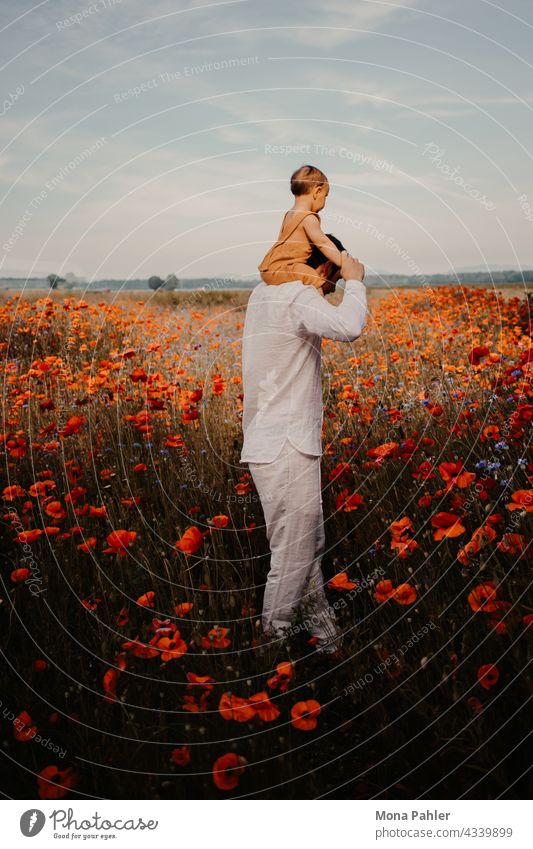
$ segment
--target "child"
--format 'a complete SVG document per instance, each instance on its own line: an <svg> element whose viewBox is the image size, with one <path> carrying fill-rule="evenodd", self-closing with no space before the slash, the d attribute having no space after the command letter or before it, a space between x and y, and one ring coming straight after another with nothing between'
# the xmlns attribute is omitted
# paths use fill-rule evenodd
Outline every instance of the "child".
<svg viewBox="0 0 533 849"><path fill-rule="evenodd" d="M290 281L298 281L320 288L325 281L317 275L316 270L306 264L314 245L335 265L340 267L342 263L342 253L328 237L321 230L318 212L324 208L326 199L329 193L329 183L324 173L314 166L304 165L295 171L291 178L291 190L295 198L294 206L285 214L277 241L267 253L258 268L263 282L272 285L278 285Z"/></svg>

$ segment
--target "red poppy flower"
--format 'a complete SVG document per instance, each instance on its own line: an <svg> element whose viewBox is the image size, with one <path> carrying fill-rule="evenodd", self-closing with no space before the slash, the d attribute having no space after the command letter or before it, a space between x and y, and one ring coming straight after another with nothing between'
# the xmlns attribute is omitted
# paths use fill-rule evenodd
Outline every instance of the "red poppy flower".
<svg viewBox="0 0 533 849"><path fill-rule="evenodd" d="M58 521L64 519L67 515L60 501L54 500L45 504L44 508L44 512L49 516Z"/></svg>
<svg viewBox="0 0 533 849"><path fill-rule="evenodd" d="M392 522L390 528L391 536L395 539L399 539L403 537L407 534L414 529L413 522L408 516L405 516L400 519Z"/></svg>
<svg viewBox="0 0 533 849"><path fill-rule="evenodd" d="M336 481L340 483L344 483L349 485L353 483L353 471L349 463L345 462L340 462L332 469L328 476L329 482Z"/></svg>
<svg viewBox="0 0 533 849"><path fill-rule="evenodd" d="M190 762L191 758L189 746L184 746L177 748L173 749L171 753L171 760L175 765L180 766L187 766Z"/></svg>
<svg viewBox="0 0 533 849"><path fill-rule="evenodd" d="M87 490L85 487L80 486L76 486L71 489L64 499L66 503L77 504L83 497L86 494Z"/></svg>
<svg viewBox="0 0 533 849"><path fill-rule="evenodd" d="M391 549L396 550L397 556L401 559L405 559L415 550L419 548L419 544L413 539L402 539L400 540L395 540L391 541Z"/></svg>
<svg viewBox="0 0 533 849"><path fill-rule="evenodd" d="M527 548L525 537L521 534L515 533L505 533L500 541L496 545L496 546L500 552L514 556L517 556L523 552L525 552Z"/></svg>
<svg viewBox="0 0 533 849"><path fill-rule="evenodd" d="M167 662L171 660L181 658L187 651L187 644L180 637L180 633L176 630L171 638L167 637L160 638L156 643L157 648L161 650L161 659L163 662Z"/></svg>
<svg viewBox="0 0 533 849"><path fill-rule="evenodd" d="M272 689L278 689L282 692L286 692L290 681L294 676L294 669L292 663L288 661L280 663L276 667L276 674L267 680L267 685Z"/></svg>
<svg viewBox="0 0 533 849"><path fill-rule="evenodd" d="M215 515L212 519L208 520L210 525L216 528L226 528L229 522L229 517L226 515L220 514L222 515Z"/></svg>
<svg viewBox="0 0 533 849"><path fill-rule="evenodd" d="M475 612L481 611L486 613L490 613L497 610L497 606L495 602L497 593L493 582L489 581L478 585L470 592L467 599L471 609Z"/></svg>
<svg viewBox="0 0 533 849"><path fill-rule="evenodd" d="M453 538L458 536L465 532L466 528L461 523L459 517L454 514L446 512L440 512L431 518L431 524L437 529L433 535L435 540L438 541L446 537Z"/></svg>
<svg viewBox="0 0 533 849"><path fill-rule="evenodd" d="M178 435L172 436L172 435L167 437L167 439L165 442L165 447L171 447L180 448L184 446L184 442L183 437Z"/></svg>
<svg viewBox="0 0 533 849"><path fill-rule="evenodd" d="M144 369L140 367L136 367L130 375L130 379L134 382L145 382L149 379Z"/></svg>
<svg viewBox="0 0 533 849"><path fill-rule="evenodd" d="M190 690L195 687L199 687L209 693L213 690L213 685L216 680L209 675L198 675L194 672L187 672L187 689Z"/></svg>
<svg viewBox="0 0 533 849"><path fill-rule="evenodd" d="M154 608L154 603L155 591L149 591L141 596L135 601L140 606L150 608Z"/></svg>
<svg viewBox="0 0 533 849"><path fill-rule="evenodd" d="M217 626L208 632L207 636L202 637L202 647L206 649L214 648L215 649L223 649L230 646L231 642L227 635L229 633L229 629Z"/></svg>
<svg viewBox="0 0 533 849"><path fill-rule="evenodd" d="M422 480L427 480L434 479L436 476L433 471L433 467L431 463L427 460L422 462L419 466L412 471L412 475L415 479L419 478ZM428 497L430 502L431 499L430 496L425 496L426 500Z"/></svg>
<svg viewBox="0 0 533 849"><path fill-rule="evenodd" d="M475 346L471 351L468 357L469 361L472 365L479 366L481 358L490 355L490 350L485 346Z"/></svg>
<svg viewBox="0 0 533 849"><path fill-rule="evenodd" d="M86 417L74 415L69 418L65 426L59 433L63 437L79 433L83 425L86 421Z"/></svg>
<svg viewBox="0 0 533 849"><path fill-rule="evenodd" d="M245 758L234 753L227 753L216 760L213 766L213 780L217 788L224 791L228 791L234 789L238 786L239 780L244 773L247 762Z"/></svg>
<svg viewBox="0 0 533 849"><path fill-rule="evenodd" d="M3 493L3 499L7 501L13 501L17 497L24 497L25 493L24 489L18 485L13 485L4 488Z"/></svg>
<svg viewBox="0 0 533 849"><path fill-rule="evenodd" d="M182 418L184 422L189 422L197 420L199 415L197 407L193 405L187 404L182 404Z"/></svg>
<svg viewBox="0 0 533 849"><path fill-rule="evenodd" d="M203 541L203 533L195 526L189 526L180 539L175 543L175 547L187 555L195 554L201 546Z"/></svg>
<svg viewBox="0 0 533 849"><path fill-rule="evenodd" d="M416 601L417 595L416 589L408 583L404 583L397 586L392 593L392 598L398 603L404 605L412 604Z"/></svg>
<svg viewBox="0 0 533 849"><path fill-rule="evenodd" d="M253 708L255 715L259 717L264 722L269 722L273 721L279 717L280 712L276 705L271 702L266 692L262 691L251 696L249 700L249 704Z"/></svg>
<svg viewBox="0 0 533 849"><path fill-rule="evenodd" d="M115 530L109 534L107 538L108 548L104 549L104 553L110 553L117 554L121 557L126 556L127 548L133 543L137 536L137 533L133 531L121 530Z"/></svg>
<svg viewBox="0 0 533 849"><path fill-rule="evenodd" d="M90 553L91 550L95 548L97 541L97 537L88 537L83 543L78 545L77 549L85 553Z"/></svg>
<svg viewBox="0 0 533 849"><path fill-rule="evenodd" d="M291 723L297 730L309 731L317 728L317 718L321 711L321 706L319 702L311 700L297 702L291 709Z"/></svg>
<svg viewBox="0 0 533 849"><path fill-rule="evenodd" d="M40 771L37 781L39 798L44 799L61 799L65 797L70 790L77 786L78 778L72 767L64 770L59 770L57 766L51 765Z"/></svg>
<svg viewBox="0 0 533 849"><path fill-rule="evenodd" d="M496 538L496 532L488 521L473 532L471 540L457 553L457 560L463 565L469 565L471 558L477 554L492 541Z"/></svg>
<svg viewBox="0 0 533 849"><path fill-rule="evenodd" d="M82 605L89 611L94 612L97 608L99 604L102 600L101 598L97 597L90 596L82 601Z"/></svg>
<svg viewBox="0 0 533 849"><path fill-rule="evenodd" d="M30 576L30 572L28 568L23 567L13 570L11 573L10 578L13 583L22 583L26 581Z"/></svg>
<svg viewBox="0 0 533 849"><path fill-rule="evenodd" d="M349 579L347 572L343 571L338 573L329 581L328 586L330 589L334 589L338 591L350 590L355 588L357 584Z"/></svg>
<svg viewBox="0 0 533 849"><path fill-rule="evenodd" d="M114 668L109 668L105 673L103 677L103 688L106 694L104 700L107 702L113 702L117 700L116 688L117 686L119 671Z"/></svg>
<svg viewBox="0 0 533 849"><path fill-rule="evenodd" d="M122 648L127 650L135 657L150 659L159 655L160 653L157 649L133 639L132 641L127 641L122 644Z"/></svg>
<svg viewBox="0 0 533 849"><path fill-rule="evenodd" d="M528 513L533 512L533 489L531 490L518 490L511 494L512 502L506 505L507 509L511 511L519 509L524 510Z"/></svg>
<svg viewBox="0 0 533 849"><path fill-rule="evenodd" d="M254 717L255 711L247 699L236 696L229 692L225 692L221 697L219 705L219 711L222 717L226 720L234 720L238 722L245 722L250 720Z"/></svg>
<svg viewBox="0 0 533 849"><path fill-rule="evenodd" d="M29 742L37 735L37 726L33 724L31 717L27 711L22 711L13 721L15 739L19 742Z"/></svg>
<svg viewBox="0 0 533 849"><path fill-rule="evenodd" d="M391 596L394 591L392 581L388 579L377 582L373 596L375 600L381 603L387 601Z"/></svg>
<svg viewBox="0 0 533 849"><path fill-rule="evenodd" d="M134 357L136 352L135 353L135 349L132 348L128 348L118 354L119 357L123 359L130 359Z"/></svg>
<svg viewBox="0 0 533 849"><path fill-rule="evenodd" d="M478 669L477 676L479 682L483 688L487 690L496 684L499 679L499 671L497 666L493 664L485 664Z"/></svg>
<svg viewBox="0 0 533 849"><path fill-rule="evenodd" d="M399 444L394 442L389 442L368 450L366 453L373 459L383 462L388 456L393 458L398 456Z"/></svg>
<svg viewBox="0 0 533 849"><path fill-rule="evenodd" d="M22 531L15 539L16 542L31 544L37 540L43 533L43 531L39 529L33 529L31 530Z"/></svg>
<svg viewBox="0 0 533 849"><path fill-rule="evenodd" d="M118 627L124 627L128 623L129 619L129 613L127 608L123 607L115 617L115 622Z"/></svg>
<svg viewBox="0 0 533 849"><path fill-rule="evenodd" d="M336 499L336 509L346 512L351 512L358 509L360 505L364 504L364 498L357 493L350 493L349 488L344 488L339 494Z"/></svg>
<svg viewBox="0 0 533 849"><path fill-rule="evenodd" d="M463 470L463 462L460 458L457 462L444 462L440 464L438 468L442 478L446 483L446 493L454 486L461 488L465 488L471 485L476 478L475 473L467 472Z"/></svg>
<svg viewBox="0 0 533 849"><path fill-rule="evenodd" d="M466 700L468 704L474 712L474 713L479 714L483 709L483 705L480 700L475 697L470 697Z"/></svg>

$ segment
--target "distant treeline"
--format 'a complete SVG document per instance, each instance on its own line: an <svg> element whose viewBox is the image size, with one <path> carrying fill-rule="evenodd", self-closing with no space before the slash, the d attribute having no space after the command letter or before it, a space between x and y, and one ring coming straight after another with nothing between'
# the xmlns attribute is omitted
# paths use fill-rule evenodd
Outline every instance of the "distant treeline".
<svg viewBox="0 0 533 849"><path fill-rule="evenodd" d="M485 284L489 285L493 283L500 284L516 285L533 282L533 270L520 271L516 270L504 270L504 271L482 272L469 272L453 274L439 274L408 276L400 275L385 275L378 277L367 275L366 281L371 285L379 285L382 280L386 285L403 285L413 287L423 285L427 282L433 285Z"/></svg>
<svg viewBox="0 0 533 849"><path fill-rule="evenodd" d="M438 286L445 285L451 286L460 284L469 285L520 285L533 283L533 270L503 270L505 271L438 274L409 276L390 274L379 276L367 275L366 280L367 285L378 288L394 286L417 287L424 285ZM259 282L258 278L241 278L225 277L223 278L201 278L179 279L178 289L185 290L204 289L208 291L218 291L228 289L251 289ZM67 284L59 283L57 291L78 290L90 291L101 290L148 290L148 279L135 279L123 281L114 279L104 279L86 283L78 282ZM47 278L0 278L0 288L20 290L25 289L50 289Z"/></svg>

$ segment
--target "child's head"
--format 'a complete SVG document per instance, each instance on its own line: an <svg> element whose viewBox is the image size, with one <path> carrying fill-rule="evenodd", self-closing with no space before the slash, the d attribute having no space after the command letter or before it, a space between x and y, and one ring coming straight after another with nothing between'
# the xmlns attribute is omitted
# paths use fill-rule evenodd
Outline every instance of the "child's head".
<svg viewBox="0 0 533 849"><path fill-rule="evenodd" d="M296 198L305 195L310 196L312 211L320 211L324 207L327 196L329 192L329 183L325 174L319 169L311 165L303 165L294 172L291 177L291 191Z"/></svg>

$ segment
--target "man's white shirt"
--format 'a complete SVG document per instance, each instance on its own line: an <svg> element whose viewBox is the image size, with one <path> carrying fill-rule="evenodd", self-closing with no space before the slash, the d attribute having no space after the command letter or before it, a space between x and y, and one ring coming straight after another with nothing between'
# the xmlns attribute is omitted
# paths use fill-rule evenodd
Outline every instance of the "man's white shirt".
<svg viewBox="0 0 533 849"><path fill-rule="evenodd" d="M243 383L243 445L240 462L271 462L279 455L286 437L298 451L316 456L322 454L323 399L321 377L321 338L352 342L360 336L365 326L368 312L365 284L357 279L345 282L343 300L339 306L333 306L313 287L298 281L274 286L260 282L254 289L248 301L243 336L242 361Z"/></svg>

